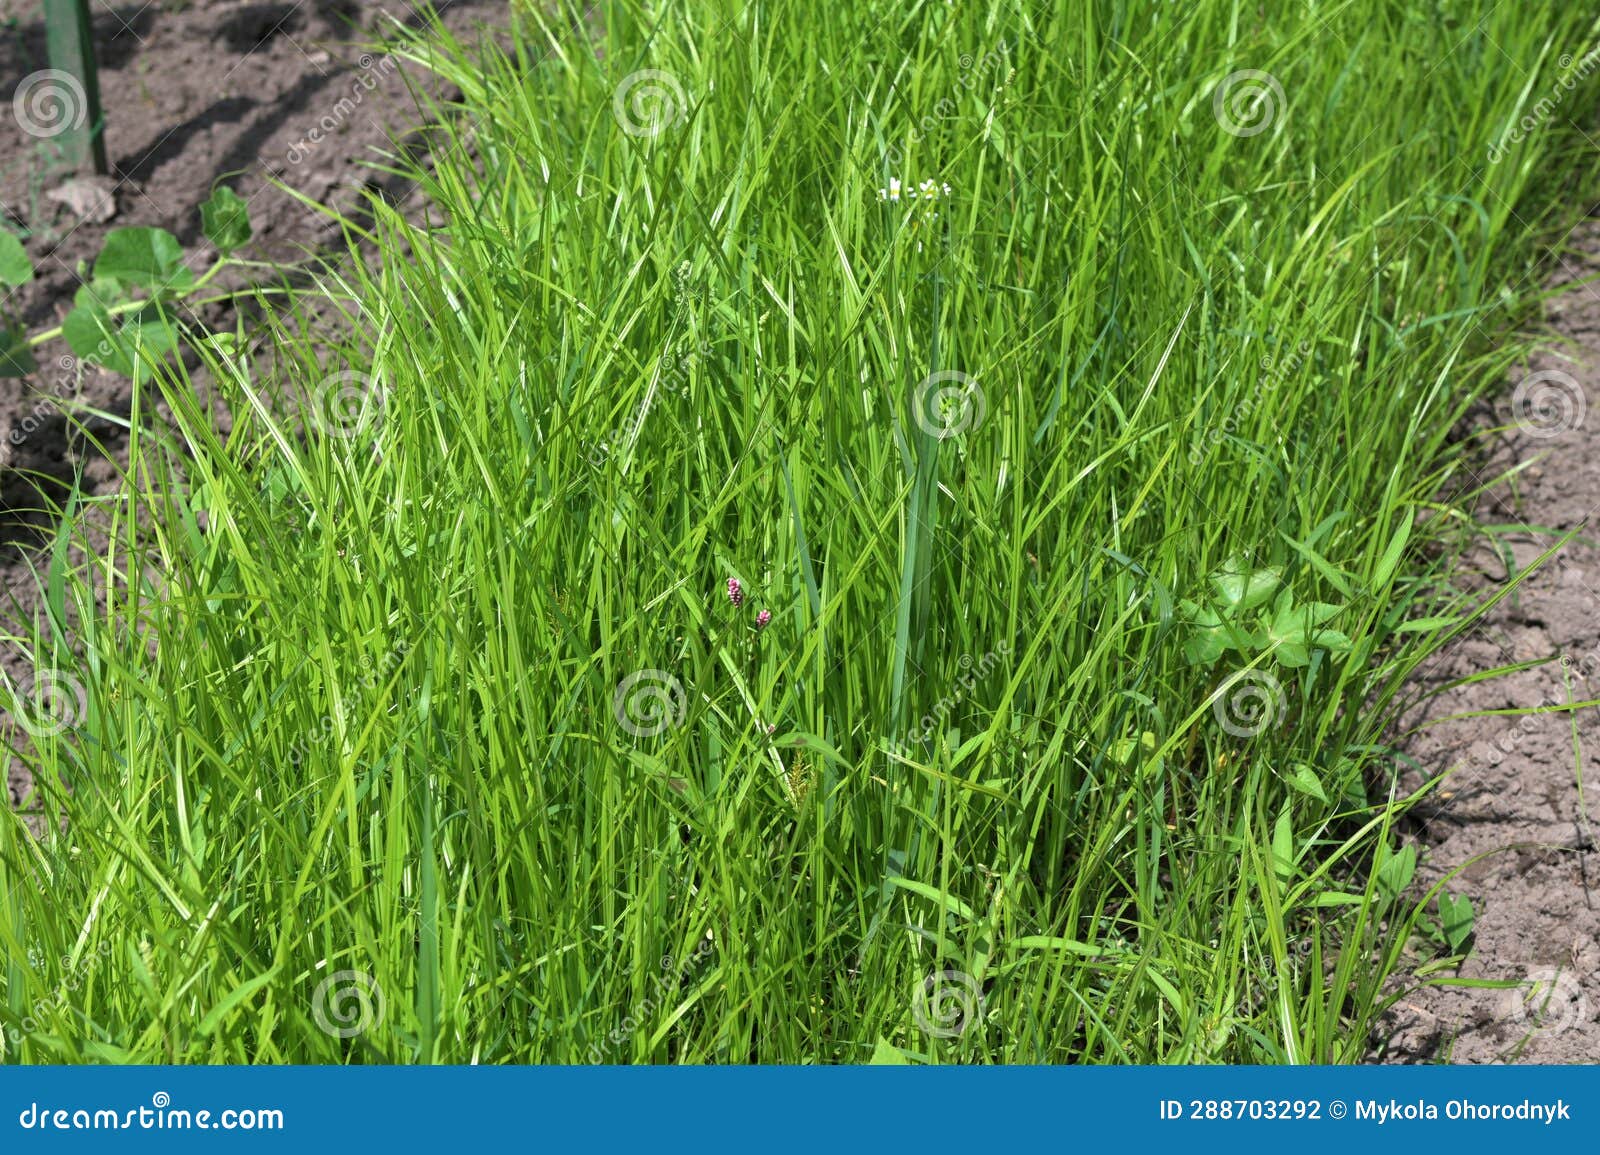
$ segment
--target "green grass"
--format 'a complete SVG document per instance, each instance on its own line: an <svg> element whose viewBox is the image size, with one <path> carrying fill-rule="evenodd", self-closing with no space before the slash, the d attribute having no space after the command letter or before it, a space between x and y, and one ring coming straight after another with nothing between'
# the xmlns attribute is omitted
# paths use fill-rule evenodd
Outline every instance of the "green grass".
<svg viewBox="0 0 1600 1155"><path fill-rule="evenodd" d="M68 724L15 729L43 837L0 821L0 1028L8 1061L860 1062L885 1049L936 1062L1349 1062L1364 1058L1374 1017L1417 946L1392 824L1403 805L1385 735L1410 673L1462 619L1440 580L1464 519L1436 502L1461 464L1451 428L1511 367L1578 156L1591 81L1491 165L1488 150L1551 90L1597 32L1569 4L1283 4L1071 2L776 4L697 0L651 18L633 4L602 4L593 21L522 7L511 52L426 31L401 49L459 87L430 163L395 161L419 192L347 229L362 257L329 267L256 330L201 350L233 422L224 438L176 365L140 393L126 496L71 504L41 575L45 609L15 640L60 677ZM624 132L613 96L645 68L671 77L667 108L623 94L623 119L668 111L654 136ZM1250 68L1273 75L1272 106L1213 101L1223 77ZM920 382L972 383L951 437ZM879 200L893 177L951 186L936 203ZM381 994L383 1011L327 996L336 971ZM1239 113L1270 121L1254 136L1224 131Z"/></svg>

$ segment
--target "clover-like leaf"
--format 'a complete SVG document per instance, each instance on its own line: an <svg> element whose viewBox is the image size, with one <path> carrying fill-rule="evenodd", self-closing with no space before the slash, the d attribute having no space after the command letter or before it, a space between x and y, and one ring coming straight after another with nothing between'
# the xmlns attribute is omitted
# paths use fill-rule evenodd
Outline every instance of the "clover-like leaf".
<svg viewBox="0 0 1600 1155"><path fill-rule="evenodd" d="M1321 649L1337 653L1349 652L1351 640L1339 631L1318 628L1324 623L1343 611L1343 607L1327 603L1313 602L1295 606L1292 589L1285 587L1275 600L1272 617L1267 629L1268 639L1278 660L1288 668L1303 668L1309 664L1311 651Z"/></svg>
<svg viewBox="0 0 1600 1155"><path fill-rule="evenodd" d="M1318 629L1311 634L1310 643L1312 647L1325 650L1337 654L1349 653L1353 646L1353 641L1346 635L1336 630Z"/></svg>
<svg viewBox="0 0 1600 1155"><path fill-rule="evenodd" d="M1242 560L1236 557L1226 562L1221 570L1210 578L1212 584L1223 604L1233 611L1245 611L1263 604L1273 596L1281 581L1281 571L1276 567L1249 570Z"/></svg>
<svg viewBox="0 0 1600 1155"><path fill-rule="evenodd" d="M1179 613L1191 626L1184 647L1185 660L1192 664L1208 666L1230 649L1248 654L1266 645L1266 639L1259 629L1248 629L1223 616L1216 610L1201 607L1186 599L1180 603Z"/></svg>
<svg viewBox="0 0 1600 1155"><path fill-rule="evenodd" d="M1194 665L1208 666L1213 663L1227 650L1229 645L1226 632L1220 629L1198 630L1185 642L1183 652L1186 661Z"/></svg>
<svg viewBox="0 0 1600 1155"><path fill-rule="evenodd" d="M209 199L200 206L204 235L225 255L245 245L253 235L246 201L230 188L220 185L213 190Z"/></svg>

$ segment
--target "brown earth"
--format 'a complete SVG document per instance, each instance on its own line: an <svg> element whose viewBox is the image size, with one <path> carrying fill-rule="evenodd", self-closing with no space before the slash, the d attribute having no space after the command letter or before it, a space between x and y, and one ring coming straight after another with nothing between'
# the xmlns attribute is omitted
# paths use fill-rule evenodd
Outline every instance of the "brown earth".
<svg viewBox="0 0 1600 1155"><path fill-rule="evenodd" d="M1448 771L1440 793L1421 808L1419 879L1427 886L1458 870L1447 890L1470 897L1477 914L1471 954L1457 972L1431 976L1519 984L1505 989L1431 985L1405 997L1391 1016L1379 1055L1392 1061L1587 1063L1600 1061L1600 865L1589 815L1600 807L1600 776L1595 773L1595 753L1600 750L1600 710L1563 707L1600 698L1600 545L1592 522L1600 506L1600 290L1580 280L1600 274L1600 225L1590 221L1573 234L1553 285L1567 288L1547 304L1547 319L1559 341L1512 375L1513 389L1481 424L1509 427L1477 479L1480 484L1523 462L1525 469L1481 498L1476 517L1485 525L1520 528L1482 538L1453 583L1485 597L1502 589L1570 533L1576 534L1423 671L1422 688L1443 690L1408 718L1407 754L1418 763L1408 784ZM1452 685L1467 676L1530 662L1535 666L1469 685ZM1459 718L1483 711L1546 711Z"/></svg>

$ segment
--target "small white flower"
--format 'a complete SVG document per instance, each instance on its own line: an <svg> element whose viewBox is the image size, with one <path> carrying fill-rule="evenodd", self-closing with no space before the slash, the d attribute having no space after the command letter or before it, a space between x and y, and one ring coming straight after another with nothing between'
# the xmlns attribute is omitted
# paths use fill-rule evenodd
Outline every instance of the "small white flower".
<svg viewBox="0 0 1600 1155"><path fill-rule="evenodd" d="M880 188L877 195L880 201L900 202L903 191L905 199L932 202L951 197L952 191L950 184L930 178L922 180L913 188L905 188L899 178L891 178L888 189ZM940 214L929 204L912 222L913 227L932 226ZM916 247L919 252L923 250L923 243L919 240Z"/></svg>
<svg viewBox="0 0 1600 1155"><path fill-rule="evenodd" d="M891 178L888 187L878 189L878 200L897 202L902 199L902 192L906 200L937 200L952 196L952 187L946 182L941 182L931 178L922 181L913 189L906 189L900 178Z"/></svg>

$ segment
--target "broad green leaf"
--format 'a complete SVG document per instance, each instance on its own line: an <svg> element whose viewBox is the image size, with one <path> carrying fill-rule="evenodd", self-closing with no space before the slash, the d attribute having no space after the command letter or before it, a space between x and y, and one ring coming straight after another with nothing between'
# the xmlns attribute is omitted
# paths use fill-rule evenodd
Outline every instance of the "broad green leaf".
<svg viewBox="0 0 1600 1155"><path fill-rule="evenodd" d="M1263 604L1270 599L1280 584L1281 574L1277 568L1265 568L1247 572L1242 562L1232 558L1221 571L1210 579L1221 600L1230 608L1239 611L1247 610Z"/></svg>
<svg viewBox="0 0 1600 1155"><path fill-rule="evenodd" d="M1294 773L1288 780L1290 785L1299 791L1326 803L1328 799L1324 791L1319 777L1311 766L1300 764L1295 767Z"/></svg>
<svg viewBox="0 0 1600 1155"><path fill-rule="evenodd" d="M79 286L74 296L74 304L79 305L95 306L107 310L131 300L120 282L111 277L96 277Z"/></svg>
<svg viewBox="0 0 1600 1155"><path fill-rule="evenodd" d="M880 1036L877 1039L868 1065L910 1065L903 1052L889 1043Z"/></svg>
<svg viewBox="0 0 1600 1155"><path fill-rule="evenodd" d="M152 305L123 317L120 324L105 309L93 304L78 304L68 315L62 324L63 336L69 346L80 359L127 376L136 376L138 352L158 357L172 350L177 344L176 332L158 306Z"/></svg>
<svg viewBox="0 0 1600 1155"><path fill-rule="evenodd" d="M1416 861L1416 853L1414 847L1407 845L1398 852L1388 855L1379 867L1376 874L1376 882L1379 890L1386 898L1392 900L1400 895L1410 884L1415 873Z"/></svg>
<svg viewBox="0 0 1600 1155"><path fill-rule="evenodd" d="M83 300L81 290L79 302L63 321L62 328L63 338L76 356L81 360L103 365L116 353L115 324L104 307L95 302Z"/></svg>
<svg viewBox="0 0 1600 1155"><path fill-rule="evenodd" d="M1350 638L1339 631L1320 629L1313 632L1311 638L1311 646L1340 654L1349 652L1353 644Z"/></svg>
<svg viewBox="0 0 1600 1155"><path fill-rule="evenodd" d="M0 378L22 377L37 370L37 362L28 343L26 331L20 325L0 325Z"/></svg>
<svg viewBox="0 0 1600 1155"><path fill-rule="evenodd" d="M1275 826L1272 842L1272 853L1274 861L1274 871L1280 881L1287 882L1292 878L1295 871L1294 834L1291 811L1286 808L1281 814Z"/></svg>
<svg viewBox="0 0 1600 1155"><path fill-rule="evenodd" d="M1442 932L1452 952L1459 952L1473 933L1475 914L1470 899L1464 896L1451 896L1441 891L1437 901Z"/></svg>
<svg viewBox="0 0 1600 1155"><path fill-rule="evenodd" d="M133 227L114 230L107 237L103 248L94 265L94 278L110 277L124 284L160 293L185 290L193 285L196 276L182 263L183 251L177 239L164 229L149 227Z"/></svg>
<svg viewBox="0 0 1600 1155"><path fill-rule="evenodd" d="M34 274L32 265L20 240L8 230L0 229L0 284L9 287L16 287L29 282L33 279Z"/></svg>
<svg viewBox="0 0 1600 1155"><path fill-rule="evenodd" d="M1230 646L1229 633L1220 627L1197 628L1186 641L1183 650L1185 660L1194 665L1209 665L1217 660Z"/></svg>
<svg viewBox="0 0 1600 1155"><path fill-rule="evenodd" d="M1310 656L1308 647L1301 641L1284 641L1277 644L1273 652L1280 664L1289 669L1302 669L1310 664Z"/></svg>
<svg viewBox="0 0 1600 1155"><path fill-rule="evenodd" d="M204 235L225 255L245 245L253 235L246 201L226 186L219 186L213 190L210 198L200 206Z"/></svg>
<svg viewBox="0 0 1600 1155"><path fill-rule="evenodd" d="M1313 626L1319 626L1331 620L1344 610L1345 606L1319 602L1305 603L1302 609L1308 623Z"/></svg>
<svg viewBox="0 0 1600 1155"><path fill-rule="evenodd" d="M121 332L124 346L131 355L135 349L141 349L150 354L159 356L173 350L178 345L178 335L170 321L159 306L153 305L125 317Z"/></svg>
<svg viewBox="0 0 1600 1155"><path fill-rule="evenodd" d="M1141 763L1158 748L1157 735L1148 731L1142 731L1138 738L1128 737L1120 739L1113 743L1110 753L1111 761L1122 768L1128 768L1137 762Z"/></svg>

